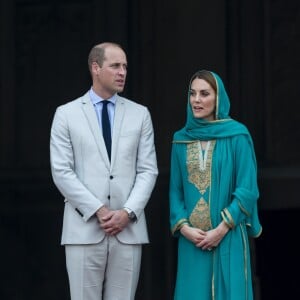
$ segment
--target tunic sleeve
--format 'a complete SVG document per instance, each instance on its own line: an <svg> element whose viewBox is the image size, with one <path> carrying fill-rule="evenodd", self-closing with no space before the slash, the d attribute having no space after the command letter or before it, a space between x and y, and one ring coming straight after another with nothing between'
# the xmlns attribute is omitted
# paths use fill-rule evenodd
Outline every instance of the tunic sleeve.
<svg viewBox="0 0 300 300"><path fill-rule="evenodd" d="M222 210L221 214L224 221L232 228L236 226L242 222L246 222L250 226L255 224L251 224L251 220L258 219L257 214L257 202L259 195L257 180L257 171L255 154L251 138L244 135L240 135L233 138L234 160L234 186L232 196L232 201L229 206Z"/></svg>
<svg viewBox="0 0 300 300"><path fill-rule="evenodd" d="M187 213L184 202L184 196L182 176L182 171L180 165L180 160L182 160L184 156L180 154L180 148L185 147L185 145L174 144L172 145L171 158L170 178L169 193L170 215L170 221L171 231L173 235L178 235L178 231L184 224L188 223Z"/></svg>

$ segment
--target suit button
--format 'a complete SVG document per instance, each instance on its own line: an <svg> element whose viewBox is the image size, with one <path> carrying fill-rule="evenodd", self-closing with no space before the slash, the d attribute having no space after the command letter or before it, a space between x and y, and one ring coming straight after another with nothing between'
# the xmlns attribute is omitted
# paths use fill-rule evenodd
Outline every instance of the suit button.
<svg viewBox="0 0 300 300"><path fill-rule="evenodd" d="M111 175L110 178L111 179L115 178Z"/></svg>
<svg viewBox="0 0 300 300"><path fill-rule="evenodd" d="M108 195L107 198L110 199L110 195Z"/></svg>

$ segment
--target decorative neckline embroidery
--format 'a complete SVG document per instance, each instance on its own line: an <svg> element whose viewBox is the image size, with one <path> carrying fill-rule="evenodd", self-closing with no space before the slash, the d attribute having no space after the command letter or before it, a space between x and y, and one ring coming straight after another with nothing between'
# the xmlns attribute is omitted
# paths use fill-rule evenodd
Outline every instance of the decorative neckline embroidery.
<svg viewBox="0 0 300 300"><path fill-rule="evenodd" d="M210 186L211 182L211 175L212 155L213 151L216 141L212 139L212 141L207 142L206 148L203 155L203 152L201 146L200 141L193 143L187 145L187 165L189 181L196 186L200 193L203 195L208 187Z"/></svg>
<svg viewBox="0 0 300 300"><path fill-rule="evenodd" d="M210 214L209 199L210 195L209 191L206 195L204 195L211 185L211 176L212 156L216 141L212 140L207 142L205 149L202 149L201 142L199 141L187 145L187 162L188 177L190 182L198 189L200 194L201 194L200 198L196 203L190 215L189 220L190 224L194 227L199 228L206 231L212 228Z"/></svg>
<svg viewBox="0 0 300 300"><path fill-rule="evenodd" d="M204 150L203 151L202 147L200 140L197 144L198 144L199 152L199 167L201 171L204 171L206 168L207 159L208 153L209 148L210 150L211 141L208 141Z"/></svg>

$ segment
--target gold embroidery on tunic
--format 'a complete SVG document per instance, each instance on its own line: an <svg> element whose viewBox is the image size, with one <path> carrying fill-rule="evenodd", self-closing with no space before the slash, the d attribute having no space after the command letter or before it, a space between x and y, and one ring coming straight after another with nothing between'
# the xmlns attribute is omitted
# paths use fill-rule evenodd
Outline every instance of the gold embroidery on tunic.
<svg viewBox="0 0 300 300"><path fill-rule="evenodd" d="M215 140L212 140L208 149L206 148L207 156L205 161L200 162L200 155L202 155L200 144L200 141L193 143L187 145L187 165L189 177L189 181L195 185L202 195L205 193L206 189L210 186L211 182L211 172L212 154L215 144ZM203 167L201 167L202 165L203 163Z"/></svg>
<svg viewBox="0 0 300 300"><path fill-rule="evenodd" d="M213 151L216 141L212 140L213 141L208 142L205 150L204 155L201 147L200 141L193 143L187 145L187 161L188 177L190 182L195 185L198 190L203 196L211 184L211 177L212 155ZM210 230L212 227L210 216L209 199L207 201L202 197L198 201L193 210L189 218L189 220L192 226L199 228L205 231Z"/></svg>
<svg viewBox="0 0 300 300"><path fill-rule="evenodd" d="M189 218L189 221L193 227L195 227L201 229L205 231L210 230L212 227L210 219L210 213L208 204L206 202L202 196L201 198L197 203L191 214Z"/></svg>

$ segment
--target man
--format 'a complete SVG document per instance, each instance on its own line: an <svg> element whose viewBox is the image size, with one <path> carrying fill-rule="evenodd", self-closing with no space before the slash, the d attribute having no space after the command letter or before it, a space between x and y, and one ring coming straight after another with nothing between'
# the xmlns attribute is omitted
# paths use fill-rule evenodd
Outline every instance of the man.
<svg viewBox="0 0 300 300"><path fill-rule="evenodd" d="M54 182L65 199L62 239L61 244L65 245L66 263L72 300L133 300L138 282L141 258L142 244L149 243L144 210L155 184L158 172L157 166L152 122L148 108L118 95L124 88L127 71L127 63L126 54L119 45L106 42L93 47L89 54L88 63L92 79L92 87L85 95L57 108L52 124L50 145L51 167Z"/></svg>

